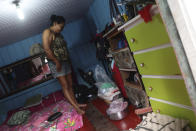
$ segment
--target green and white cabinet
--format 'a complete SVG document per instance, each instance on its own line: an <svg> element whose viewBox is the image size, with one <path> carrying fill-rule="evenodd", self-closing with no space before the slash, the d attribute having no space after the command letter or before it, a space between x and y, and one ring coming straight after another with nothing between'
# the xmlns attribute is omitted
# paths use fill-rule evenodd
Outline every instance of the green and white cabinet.
<svg viewBox="0 0 196 131"><path fill-rule="evenodd" d="M175 117L184 119L188 119L192 128L196 131L196 117L193 110L194 110L191 104L181 73L172 45L170 42L167 32L163 23L160 15L156 8L151 13L153 14L152 21L145 23L141 17L137 16L133 19L127 22L126 24L119 28L119 30L124 30L130 48L133 53L134 58L139 71L142 77L142 79L146 92L150 99L150 103L154 112L165 114Z"/></svg>

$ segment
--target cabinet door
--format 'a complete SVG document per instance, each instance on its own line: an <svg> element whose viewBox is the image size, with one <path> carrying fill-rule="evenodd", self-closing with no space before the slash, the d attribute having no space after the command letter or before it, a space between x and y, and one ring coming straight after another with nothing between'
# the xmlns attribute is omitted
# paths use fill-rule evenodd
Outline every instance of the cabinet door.
<svg viewBox="0 0 196 131"><path fill-rule="evenodd" d="M160 114L164 114L178 118L185 119L190 121L190 124L194 131L196 131L196 118L194 112L192 110L186 109L171 105L160 102L154 101L155 100L150 100L151 105L154 112L160 112Z"/></svg>
<svg viewBox="0 0 196 131"><path fill-rule="evenodd" d="M169 40L170 42L168 35L164 26L161 18L159 14L152 17L152 21L148 23L145 23L143 22L139 24L125 32L126 37L130 47L133 52L138 50L150 48L158 45L167 44L165 43L170 43Z"/></svg>
<svg viewBox="0 0 196 131"><path fill-rule="evenodd" d="M179 67L177 63L176 57L172 48L173 47L167 47L169 48L165 48L157 50L147 52L140 54L138 54L134 55L135 60L140 73L143 75L180 75L181 73Z"/></svg>
<svg viewBox="0 0 196 131"><path fill-rule="evenodd" d="M169 79L151 78L142 78L146 91L148 96L155 98L162 99L167 101L171 101L172 102L189 106L192 106L187 92L186 89L184 82L184 80L176 79Z"/></svg>

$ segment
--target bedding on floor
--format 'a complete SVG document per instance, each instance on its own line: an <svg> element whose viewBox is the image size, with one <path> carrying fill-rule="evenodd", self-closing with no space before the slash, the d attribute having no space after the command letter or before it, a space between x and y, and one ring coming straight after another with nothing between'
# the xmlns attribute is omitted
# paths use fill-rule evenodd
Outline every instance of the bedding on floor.
<svg viewBox="0 0 196 131"><path fill-rule="evenodd" d="M4 124L0 126L0 131L73 131L78 129L82 127L83 125L82 116L78 114L74 108L69 104L67 100L62 97L60 99L58 93L57 94L58 98L57 96L56 98L54 94L47 97L47 100L43 101L43 103L35 108L29 108L29 111L31 111L31 115L30 116L25 124L24 123L20 125L12 126L8 126L6 122ZM62 114L60 117L51 122L49 122L47 121L48 117L57 112L61 112ZM14 115L14 114L15 113L11 114Z"/></svg>

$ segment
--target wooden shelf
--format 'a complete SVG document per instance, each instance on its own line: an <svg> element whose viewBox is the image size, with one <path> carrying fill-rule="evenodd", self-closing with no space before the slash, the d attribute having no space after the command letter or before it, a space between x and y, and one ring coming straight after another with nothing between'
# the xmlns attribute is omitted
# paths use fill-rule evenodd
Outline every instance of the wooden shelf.
<svg viewBox="0 0 196 131"><path fill-rule="evenodd" d="M121 32L122 31L118 31L118 28L122 25L118 24L120 25L116 25L111 29L103 35L103 38L107 37L107 39L109 39L115 36Z"/></svg>
<svg viewBox="0 0 196 131"><path fill-rule="evenodd" d="M114 57L111 55L118 53L128 50L130 49L127 47L123 48L114 50L112 50L110 54L107 55L107 57Z"/></svg>
<svg viewBox="0 0 196 131"><path fill-rule="evenodd" d="M113 57L112 54L108 54L107 56L108 58Z"/></svg>
<svg viewBox="0 0 196 131"><path fill-rule="evenodd" d="M129 50L129 48L127 47L123 48L117 49L116 50L112 50L112 54L119 53L120 52Z"/></svg>
<svg viewBox="0 0 196 131"><path fill-rule="evenodd" d="M141 85L138 83L134 82L130 82L124 81L124 86L128 88L136 88L140 90L143 90Z"/></svg>
<svg viewBox="0 0 196 131"><path fill-rule="evenodd" d="M136 24L135 23L140 21L143 22L143 21L142 17L138 14L138 15L128 21L118 28L118 31L121 31L126 29L132 25ZM152 16L153 16L159 13L159 9L157 5L153 5L150 10L151 17Z"/></svg>
<svg viewBox="0 0 196 131"><path fill-rule="evenodd" d="M107 37L107 36L118 28L118 26L116 26L114 27L107 32L103 35L103 38Z"/></svg>
<svg viewBox="0 0 196 131"><path fill-rule="evenodd" d="M133 72L137 71L136 68L119 68L120 71L135 71Z"/></svg>

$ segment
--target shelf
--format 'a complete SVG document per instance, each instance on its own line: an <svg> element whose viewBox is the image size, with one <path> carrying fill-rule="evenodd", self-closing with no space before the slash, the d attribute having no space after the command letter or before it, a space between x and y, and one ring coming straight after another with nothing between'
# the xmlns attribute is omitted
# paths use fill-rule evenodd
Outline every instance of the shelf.
<svg viewBox="0 0 196 131"><path fill-rule="evenodd" d="M136 68L119 68L120 71L137 71Z"/></svg>
<svg viewBox="0 0 196 131"><path fill-rule="evenodd" d="M118 31L121 31L125 29L126 30L127 29L131 29L129 28L139 22L143 22L144 21L142 17L139 15L136 16L130 20L128 21L118 28ZM159 13L159 10L157 5L153 5L150 10L150 12L151 16L152 16Z"/></svg>
<svg viewBox="0 0 196 131"><path fill-rule="evenodd" d="M129 48L127 47L123 48L114 50L112 50L112 54L119 53L120 52L129 50Z"/></svg>
<svg viewBox="0 0 196 131"><path fill-rule="evenodd" d="M103 35L103 38L107 37L108 35L117 29L118 29L119 26L116 26L114 27L107 32Z"/></svg>
<svg viewBox="0 0 196 131"><path fill-rule="evenodd" d="M108 54L106 57L110 58L113 57L112 54Z"/></svg>

